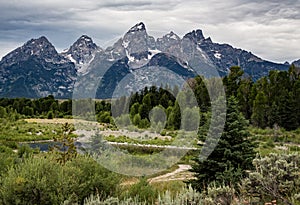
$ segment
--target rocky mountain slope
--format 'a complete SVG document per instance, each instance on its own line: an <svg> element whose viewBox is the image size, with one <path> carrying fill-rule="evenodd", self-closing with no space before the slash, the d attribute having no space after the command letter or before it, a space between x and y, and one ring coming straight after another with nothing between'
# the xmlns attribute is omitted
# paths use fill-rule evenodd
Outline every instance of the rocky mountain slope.
<svg viewBox="0 0 300 205"><path fill-rule="evenodd" d="M1 59L0 66L0 97L24 97L33 98L50 95L51 94L61 98L68 98L72 96L73 86L75 79L76 81L77 73L73 63L66 59L58 53L52 44L44 37L41 37L37 39L32 39L19 48L18 48Z"/></svg>
<svg viewBox="0 0 300 205"><path fill-rule="evenodd" d="M44 37L31 40L2 58L0 65L0 97L41 97L51 94L59 98L68 98L72 97L79 98L85 97L98 98L110 98L130 93L151 85L167 85L183 84L186 79L199 75L209 77L218 75L223 76L227 74L230 67L237 65L243 68L246 76L250 76L255 80L268 74L271 69L288 70L289 64L278 64L264 60L245 50L234 48L227 44L214 43L210 38L205 38L201 30L189 32L181 38L173 32L169 33L158 39L148 35L146 28L143 23L138 23L126 32L124 36L110 47L103 49L96 45L90 37L83 35L68 49L59 54L52 44Z"/></svg>
<svg viewBox="0 0 300 205"><path fill-rule="evenodd" d="M296 66L300 68L300 59L298 60L293 62L292 64L294 64Z"/></svg>

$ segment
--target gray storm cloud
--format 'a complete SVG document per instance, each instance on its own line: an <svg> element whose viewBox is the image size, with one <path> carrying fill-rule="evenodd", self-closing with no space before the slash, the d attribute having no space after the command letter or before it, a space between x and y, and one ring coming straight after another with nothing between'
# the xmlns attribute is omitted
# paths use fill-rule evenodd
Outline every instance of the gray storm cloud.
<svg viewBox="0 0 300 205"><path fill-rule="evenodd" d="M43 35L47 36L52 43L59 49L67 48L78 37L83 34L91 35L100 46L106 45L109 41L122 35L134 24L141 21L145 22L149 33L157 38L170 31L183 35L193 29L201 28L206 36L211 36L214 41L220 43L228 43L236 47L248 50L265 59L279 62L292 61L300 58L300 52L298 48L300 44L300 0L274 1L266 1L230 0L226 1L214 0L210 1L198 0L188 0L184 1L174 0L159 0L149 1L143 0L139 1L135 0L103 0L99 1L91 0L79 0L75 1L69 0L60 1L56 0L46 0L8 1L0 0L0 56L4 55L16 47L21 45L29 39Z"/></svg>

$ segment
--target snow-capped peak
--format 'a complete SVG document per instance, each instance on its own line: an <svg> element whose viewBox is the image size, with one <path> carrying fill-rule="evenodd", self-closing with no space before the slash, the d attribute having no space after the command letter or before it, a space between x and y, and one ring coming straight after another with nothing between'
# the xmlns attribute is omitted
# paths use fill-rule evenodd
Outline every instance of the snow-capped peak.
<svg viewBox="0 0 300 205"><path fill-rule="evenodd" d="M84 41L91 42L92 40L92 38L86 35L82 35L79 39Z"/></svg>
<svg viewBox="0 0 300 205"><path fill-rule="evenodd" d="M62 54L67 56L71 61L75 61L77 64L81 64L85 63L86 60L85 59L98 50L101 50L93 41L90 37L86 35L82 35L68 50L64 51L63 52Z"/></svg>
<svg viewBox="0 0 300 205"><path fill-rule="evenodd" d="M63 55L68 59L75 64L79 73L83 73L87 72L89 64L91 63L95 56L96 52L100 52L102 50L93 42L92 38L86 35L82 35L67 51L63 51L62 54Z"/></svg>
<svg viewBox="0 0 300 205"><path fill-rule="evenodd" d="M45 36L42 36L36 39L32 39L27 42L22 46L14 50L2 58L3 62L4 62L9 65L13 63L17 60L20 61L27 60L30 56L34 56L41 59L45 59L47 61L60 62L62 59L57 52L55 48L49 41Z"/></svg>
<svg viewBox="0 0 300 205"><path fill-rule="evenodd" d="M82 50L94 50L98 49L98 46L93 42L92 38L86 35L82 35L69 49L69 50L66 52L70 54L71 53L79 49Z"/></svg>
<svg viewBox="0 0 300 205"><path fill-rule="evenodd" d="M146 30L145 25L143 22L141 22L137 24L130 29L127 33L132 33L140 31L145 31Z"/></svg>
<svg viewBox="0 0 300 205"><path fill-rule="evenodd" d="M180 37L177 35L172 31L171 32L165 35L164 37L169 38L167 39L180 40Z"/></svg>

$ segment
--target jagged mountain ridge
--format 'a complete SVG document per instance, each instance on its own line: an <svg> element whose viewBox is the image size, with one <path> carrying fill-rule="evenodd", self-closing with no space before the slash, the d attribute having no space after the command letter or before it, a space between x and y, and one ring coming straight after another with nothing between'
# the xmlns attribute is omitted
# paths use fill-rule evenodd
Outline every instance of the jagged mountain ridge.
<svg viewBox="0 0 300 205"><path fill-rule="evenodd" d="M145 78L159 78L160 67L166 68L172 73L164 78L166 82L171 84L178 75L185 79L192 77L198 74L211 77L214 69L222 76L226 75L230 66L239 65L244 69L245 73L255 79L268 74L269 70L286 70L290 66L286 64L278 64L264 60L244 50L234 48L227 44L214 43L210 38L205 38L201 30L192 31L181 38L172 31L160 38L149 36L143 23L138 23L113 45L105 49L96 45L91 38L86 35L81 36L68 50L58 53L52 44L44 37L31 40L2 58L0 65L0 97L41 97L50 94L62 98L70 98L75 87L79 93L87 94L80 97L110 98L118 83L129 73L133 76L131 80L126 81L128 93L134 91L133 87L137 88L147 85Z"/></svg>
<svg viewBox="0 0 300 205"><path fill-rule="evenodd" d="M292 64L296 65L295 66L300 68L300 59L298 60L293 62Z"/></svg>
<svg viewBox="0 0 300 205"><path fill-rule="evenodd" d="M79 74L84 74L89 71L87 70L89 65L94 58L97 52L101 52L104 50L103 49L97 46L90 37L86 35L82 35L73 45L71 45L69 49L64 51L61 53L64 57L68 59L76 65L77 70Z"/></svg>
<svg viewBox="0 0 300 205"><path fill-rule="evenodd" d="M24 97L33 98L45 96L52 94L60 98L70 98L72 95L74 81L76 80L77 74L73 63L66 59L60 54L56 50L46 37L43 36L37 39L32 39L23 45L2 58L0 65L0 97Z"/></svg>

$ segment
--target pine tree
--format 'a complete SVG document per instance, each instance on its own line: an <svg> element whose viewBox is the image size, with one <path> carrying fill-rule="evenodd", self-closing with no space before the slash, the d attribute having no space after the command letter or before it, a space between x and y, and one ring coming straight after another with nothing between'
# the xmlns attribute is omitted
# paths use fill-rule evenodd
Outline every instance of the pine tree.
<svg viewBox="0 0 300 205"><path fill-rule="evenodd" d="M63 125L62 126L62 132L60 136L54 139L55 142L58 142L58 145L54 146L51 150L58 153L58 156L57 161L62 164L64 165L66 162L71 160L77 157L77 149L74 142L75 142L73 137L72 139L71 133L75 130L74 129L70 124L66 123Z"/></svg>
<svg viewBox="0 0 300 205"><path fill-rule="evenodd" d="M193 187L199 191L205 191L210 183L215 182L218 184L224 183L226 185L235 184L241 180L245 175L246 170L252 169L252 161L256 155L254 150L256 146L252 141L250 135L247 131L248 120L247 122L244 117L239 111L237 101L233 96L228 99L226 118L227 117L223 133L214 151L204 160L200 160L200 158L196 158L192 170L194 172L196 179L190 181Z"/></svg>
<svg viewBox="0 0 300 205"><path fill-rule="evenodd" d="M257 126L264 128L268 125L268 120L267 116L268 104L267 98L263 92L259 92L256 96L256 97L253 103L253 113L251 118L254 125Z"/></svg>
<svg viewBox="0 0 300 205"><path fill-rule="evenodd" d="M241 83L241 79L244 73L244 71L238 66L234 66L230 68L230 72L228 76L226 76L223 78L223 82L226 88L226 96L237 96L237 92L240 84Z"/></svg>
<svg viewBox="0 0 300 205"><path fill-rule="evenodd" d="M250 101L251 96L251 92L253 84L253 81L250 79L243 79L241 82L237 92L237 99L239 103L240 109L240 110L244 115L246 119L250 119L252 113L251 106L251 99Z"/></svg>
<svg viewBox="0 0 300 205"><path fill-rule="evenodd" d="M7 116L7 112L5 107L0 106L0 118L5 118Z"/></svg>
<svg viewBox="0 0 300 205"><path fill-rule="evenodd" d="M181 125L181 112L180 107L177 101L176 100L174 107L172 109L171 113L169 114L168 121L168 128L170 128L176 130L180 129Z"/></svg>
<svg viewBox="0 0 300 205"><path fill-rule="evenodd" d="M209 110L210 104L210 97L208 91L206 87L206 85L202 77L199 76L195 78L196 84L193 90L197 99L197 101L199 105L202 112L207 112Z"/></svg>

